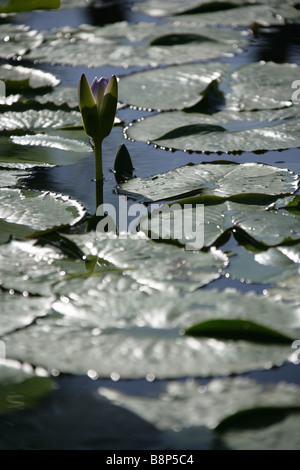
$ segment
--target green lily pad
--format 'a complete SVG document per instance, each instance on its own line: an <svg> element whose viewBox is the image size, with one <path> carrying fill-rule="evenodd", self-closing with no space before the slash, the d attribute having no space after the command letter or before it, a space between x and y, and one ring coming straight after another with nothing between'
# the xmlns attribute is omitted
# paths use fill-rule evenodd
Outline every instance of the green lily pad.
<svg viewBox="0 0 300 470"><path fill-rule="evenodd" d="M188 196L194 196L194 201L201 203L201 197L212 196L220 199L240 196L246 200L247 194L249 199L257 194L261 203L264 195L272 196L293 193L298 189L299 177L288 170L257 163L248 163L237 165L233 163L225 163L221 164L213 163L211 164L187 165L165 173L146 178L137 178L131 179L120 186L120 191L142 202L176 199L178 200Z"/></svg>
<svg viewBox="0 0 300 470"><path fill-rule="evenodd" d="M274 287L268 289L268 294L276 299L285 301L292 302L300 307L299 281L299 277L300 273L299 271L298 273L287 277L277 282Z"/></svg>
<svg viewBox="0 0 300 470"><path fill-rule="evenodd" d="M277 385L271 385L259 384L247 378L228 378L226 379L214 379L206 385L201 385L195 380L178 381L168 382L164 391L157 397L148 397L129 394L102 386L99 390L100 396L106 398L111 403L122 407L150 423L165 433L164 438L168 438L169 448L187 448L212 450L228 448L233 449L263 450L270 449L299 449L299 434L297 430L299 423L299 413L292 413L299 408L299 387L283 382ZM244 428L225 432L221 434L215 432L221 422L239 412L243 417L243 410L249 410L248 415L249 419ZM268 407L273 407L275 419L272 424L266 421L265 426L254 428L248 425L252 415L253 419L261 407L262 411ZM279 419L279 412L286 412L286 419ZM258 417L257 424L262 424L262 420Z"/></svg>
<svg viewBox="0 0 300 470"><path fill-rule="evenodd" d="M133 66L156 66L160 64L171 64L195 61L195 56L202 60L231 55L235 52L239 52L241 45L245 44L245 37L239 32L233 30L224 32L216 28L213 30L208 28L199 32L199 28L191 25L180 27L170 24L159 25L155 23L149 23L141 22L137 24L131 24L125 21L111 25L105 25L100 28L89 25L82 25L78 28L64 27L48 33L44 32L45 39L42 45L37 49L29 52L28 57L35 61L56 63L99 67L106 64L126 67ZM182 37L171 45L155 45L155 41L159 40L167 34L184 36L192 33L198 36L198 40L182 44ZM95 48L97 48L97 53L95 56Z"/></svg>
<svg viewBox="0 0 300 470"><path fill-rule="evenodd" d="M34 295L49 296L51 300L51 287L55 282L59 282L63 277L66 274L61 263L65 257L58 249L50 246L40 247L34 240L22 241L13 240L8 244L0 245L0 257L1 261L0 282L1 286L8 290L12 289L21 292L26 292ZM18 302L19 297L12 296L12 300ZM49 301L45 300L45 307L49 306ZM16 309L16 318L21 314ZM72 262L75 270L75 261ZM41 308L41 312L46 311ZM13 314L11 320L13 322Z"/></svg>
<svg viewBox="0 0 300 470"><path fill-rule="evenodd" d="M78 109L78 93L76 87L67 87L59 86L54 89L50 92L43 94L34 96L34 101L35 101L44 105L48 105L49 103L53 104L58 107L66 106L72 109Z"/></svg>
<svg viewBox="0 0 300 470"><path fill-rule="evenodd" d="M209 320L192 326L185 330L185 334L188 335L198 337L212 337L222 339L242 340L271 344L291 344L294 340L290 337L282 334L278 331L262 326L252 321L236 319L232 320L225 319L223 320Z"/></svg>
<svg viewBox="0 0 300 470"><path fill-rule="evenodd" d="M285 20L294 21L299 15L297 10L294 6L294 2L287 2L279 5L277 1L259 2L254 2L250 3L243 0L240 1L236 0L228 2L191 1L183 3L177 0L173 2L163 4L158 0L149 0L137 4L136 8L141 11L152 16L167 16L168 21L178 21L179 23L193 23L198 25L204 25L209 24L214 25L218 24L222 25L239 26L243 25L248 26L258 20L262 24L266 25L275 24L283 24ZM178 16L169 16L173 14Z"/></svg>
<svg viewBox="0 0 300 470"><path fill-rule="evenodd" d="M56 86L61 82L53 74L44 72L40 70L34 69L29 68L21 66L14 66L7 64L0 66L0 79L5 82L6 88L7 93L15 93L24 92L32 90L37 90Z"/></svg>
<svg viewBox="0 0 300 470"><path fill-rule="evenodd" d="M80 221L85 214L85 211L78 201L72 200L67 196L59 195L53 193L36 191L33 192L25 190L6 188L0 188L0 217L2 225L1 228L1 243L5 242L11 235L22 238L37 230L43 230L57 226L69 224L73 225Z"/></svg>
<svg viewBox="0 0 300 470"><path fill-rule="evenodd" d="M227 109L213 115L208 115L197 113L186 113L182 111L165 112L139 120L126 129L126 135L133 140L150 142L165 147L190 151L217 152L254 151L282 149L300 146L299 131L300 125L298 108L292 107L287 109L256 111L242 113Z"/></svg>
<svg viewBox="0 0 300 470"><path fill-rule="evenodd" d="M293 64L278 64L271 62L258 62L260 63L249 64L235 69L231 76L231 80L228 84L232 91L226 96L227 106L236 109L241 110L276 109L292 105L291 83L295 81L299 76L300 70L300 66Z"/></svg>
<svg viewBox="0 0 300 470"><path fill-rule="evenodd" d="M291 246L282 246L274 247L262 252L254 253L250 252L241 246L235 248L234 253L236 256L232 256L230 266L225 270L231 277L246 280L255 283L271 283L283 281L288 278L299 275L300 269L300 264L299 257L300 247L299 243ZM298 294L298 298L300 299L300 294Z"/></svg>
<svg viewBox="0 0 300 470"><path fill-rule="evenodd" d="M138 283L158 290L179 291L193 291L220 277L220 270L226 267L228 263L228 257L219 250L213 249L205 253L190 253L171 245L160 244L138 235L130 234L125 238L98 233L68 236L69 239L76 243L86 256L98 256L100 265L103 260L120 269L124 270L124 274L132 278Z"/></svg>
<svg viewBox="0 0 300 470"><path fill-rule="evenodd" d="M159 17L164 16L171 15L180 15L190 13L192 11L195 13L205 12L210 11L232 9L239 6L248 3L244 0L232 0L228 1L218 0L214 0L212 3L207 0L187 0L183 3L178 0L172 1L172 3L166 3L162 4L159 0L147 0L141 4L136 2L135 9L143 12L151 16Z"/></svg>
<svg viewBox="0 0 300 470"><path fill-rule="evenodd" d="M41 368L33 369L29 364L22 364L16 361L7 360L0 362L0 413L6 413L30 407L35 406L53 390L53 383L46 370Z"/></svg>
<svg viewBox="0 0 300 470"><path fill-rule="evenodd" d="M56 9L60 7L60 0L30 0L26 1L26 5L23 0L7 0L4 6L0 5L0 13L11 13L28 11L38 9Z"/></svg>
<svg viewBox="0 0 300 470"><path fill-rule="evenodd" d="M114 372L123 378L141 378L151 373L160 378L195 375L203 376L244 372L248 370L264 368L266 364L281 365L290 355L292 346L256 344L246 341L226 342L209 338L205 340L181 335L183 330L200 320L216 318L232 318L251 319L266 327L270 324L284 334L295 336L299 333L299 318L293 308L253 294L247 296L237 292L200 291L178 298L174 304L174 292L149 292L142 290L129 279L120 280L118 273L108 272L105 276L89 276L83 279L75 278L58 286L62 296L60 300L53 304L54 311L61 314L40 319L37 323L24 330L20 330L4 338L9 357L16 358L21 357L28 362L70 373L85 374L90 370L94 370L102 377L110 377Z"/></svg>
<svg viewBox="0 0 300 470"><path fill-rule="evenodd" d="M283 420L290 415L300 414L300 406L290 407L282 407L276 406L270 407L266 406L264 407L259 407L252 409L248 409L242 410L226 418L219 423L216 429L217 432L235 431L247 429L258 429L267 427Z"/></svg>
<svg viewBox="0 0 300 470"><path fill-rule="evenodd" d="M53 129L70 126L81 127L82 123L80 112L74 111L68 111L58 110L56 111L48 109L37 110L33 109L29 109L21 112L8 111L0 114L0 131L9 133L18 131L20 132L37 131L41 131L45 129Z"/></svg>
<svg viewBox="0 0 300 470"><path fill-rule="evenodd" d="M51 304L54 299L50 297L29 297L27 291L24 291L24 295L9 293L10 292L0 292L1 307L0 328L0 335L2 336L20 328L26 327L38 318L44 316L50 312L51 308Z"/></svg>
<svg viewBox="0 0 300 470"><path fill-rule="evenodd" d="M7 188L16 186L18 184L19 180L29 176L31 174L30 171L21 171L17 169L13 170L5 170L1 169L0 172L1 181L0 182L0 188ZM30 166L28 169L29 170Z"/></svg>
<svg viewBox="0 0 300 470"><path fill-rule="evenodd" d="M249 239L260 243L266 246L275 246L288 241L295 241L300 239L300 217L296 214L281 210L270 210L263 206L248 204L241 204L229 201L220 204L207 206L204 207L204 219L199 209L186 207L182 209L177 206L161 212L152 214L150 219L144 218L141 222L141 230L146 233L150 232L150 237L166 239L176 239L179 243L183 244L189 249L198 249L204 246L210 246L216 242L221 236L229 230L241 230L244 235ZM173 230L174 221L181 224L177 228L177 232ZM180 237L175 235L180 233Z"/></svg>
<svg viewBox="0 0 300 470"><path fill-rule="evenodd" d="M43 34L35 30L31 30L29 26L23 25L6 24L2 24L0 32L0 57L8 59L8 58L17 57L25 55L28 51L38 47L42 45L43 39Z"/></svg>
<svg viewBox="0 0 300 470"><path fill-rule="evenodd" d="M62 131L56 130L52 133L49 129L47 133L4 136L0 139L1 144L0 159L0 167L6 169L14 169L27 170L36 167L50 167L56 165L67 165L72 164L90 154L92 148L88 143L87 137L83 130Z"/></svg>
<svg viewBox="0 0 300 470"><path fill-rule="evenodd" d="M203 100L202 94L207 88L210 83L221 78L225 73L227 69L227 65L223 63L214 63L185 65L145 71L121 78L120 83L119 99L133 105L141 107L164 110L169 109L181 109L194 106Z"/></svg>
<svg viewBox="0 0 300 470"><path fill-rule="evenodd" d="M66 151L71 152L81 152L79 153L88 152L92 152L92 147L85 142L73 139L64 138L58 135L35 134L33 135L15 136L11 136L10 138L14 144L29 146L46 147L55 148Z"/></svg>

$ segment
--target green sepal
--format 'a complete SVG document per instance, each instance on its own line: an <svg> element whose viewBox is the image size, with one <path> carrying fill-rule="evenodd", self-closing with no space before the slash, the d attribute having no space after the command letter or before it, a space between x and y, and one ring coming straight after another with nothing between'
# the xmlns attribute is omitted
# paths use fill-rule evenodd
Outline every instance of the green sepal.
<svg viewBox="0 0 300 470"><path fill-rule="evenodd" d="M109 81L109 82L103 97L99 115L99 121L100 121L98 138L102 140L109 135L113 127L117 108L118 96L118 87L117 78L113 75Z"/></svg>
<svg viewBox="0 0 300 470"><path fill-rule="evenodd" d="M79 102L82 118L83 125L86 133L94 140L99 138L99 127L100 129L99 115L95 99L94 98L88 81L84 73L80 78L78 85L78 96Z"/></svg>

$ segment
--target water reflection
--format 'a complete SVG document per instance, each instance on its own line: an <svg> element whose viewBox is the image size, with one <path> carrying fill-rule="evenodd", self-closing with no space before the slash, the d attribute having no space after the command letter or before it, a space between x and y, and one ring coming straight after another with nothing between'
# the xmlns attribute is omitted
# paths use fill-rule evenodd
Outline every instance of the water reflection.
<svg viewBox="0 0 300 470"><path fill-rule="evenodd" d="M120 21L124 21L129 19L128 17L130 12L126 1L112 0L97 0L93 5L86 8L86 12L88 17L88 23L95 26L101 26L101 25L114 23Z"/></svg>
<svg viewBox="0 0 300 470"><path fill-rule="evenodd" d="M256 24L252 26L254 34L256 38L254 51L255 61L272 61L278 63L283 63L287 62L300 64L300 24L291 24L268 26L259 26Z"/></svg>

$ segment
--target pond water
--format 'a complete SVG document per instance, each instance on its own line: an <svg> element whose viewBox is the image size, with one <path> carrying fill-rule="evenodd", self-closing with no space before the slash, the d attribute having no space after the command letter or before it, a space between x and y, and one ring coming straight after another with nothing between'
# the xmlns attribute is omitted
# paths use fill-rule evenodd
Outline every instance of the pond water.
<svg viewBox="0 0 300 470"><path fill-rule="evenodd" d="M65 432L69 433L66 446L70 448L131 448L125 433L133 433L129 424L134 416L121 416L119 421L115 417L119 409L101 407L97 394L99 387L114 392L146 399L158 399L171 382L167 380L139 379L125 380L117 376L107 379L92 380L84 375L62 374L55 379L56 389L42 404L29 411L25 409L22 413L8 415L0 424L0 436L6 434L5 444L0 444L0 448L21 448L28 445L24 436L27 432L32 438L31 443L36 437L33 430L40 426L43 435L38 444L41 448L59 448L59 440ZM131 156L135 177L146 177L169 171L190 163L196 164L224 160L241 164L246 162L265 163L300 174L300 148L292 148L280 151L274 150L266 152L243 152L239 154L222 154L164 150L158 146L137 141L125 140L122 126L115 126L110 135L104 142L103 153L104 179L104 201L118 207L119 199L118 188L113 171L115 155L121 143L125 143ZM86 152L73 164L56 166L52 168L36 168L29 177L23 180L22 187L32 190L48 191L67 195L82 204L91 214L95 208L94 154ZM151 17L142 12L132 11L132 2L114 2L112 7L93 9L77 7L54 11L22 13L13 18L14 24L25 24L40 31L66 26L77 27L82 24L98 25L103 24L112 24L116 21L128 21L134 25L142 21L164 24L164 19ZM257 37L252 37L243 51L232 57L215 59L229 64L230 70L262 60L280 63L300 63L300 24L264 26ZM53 74L61 80L61 86L75 87L83 72L90 81L96 76L108 76L115 74L121 77L146 68L137 66L128 68L107 65L91 69L81 66L40 63L36 62L33 67ZM242 378L254 380L260 385L286 383L300 385L299 365L287 362L280 367L268 367L237 375ZM224 275L204 286L202 290L234 288L244 293L253 291L260 295L272 286L272 282L246 282L238 278ZM163 439L158 429L150 429L146 420L136 425L143 437L133 434L137 448L166 448L171 443ZM156 113L127 107L118 111L118 116L126 126L139 118L150 116ZM179 382L185 383L192 380L203 390L217 376L202 378L180 377ZM194 448L194 438L187 432L182 441L172 440L173 448ZM239 242L232 234L222 248L222 252L229 252L239 248ZM93 416L98 413L98 420L111 420L106 429L106 434L95 431L97 422ZM84 418L83 432L72 428L72 423ZM61 159L64 151L52 149L51 159ZM23 148L19 146L14 160L23 161ZM65 137L74 136L77 131L61 131ZM32 61L22 60L19 64L32 67ZM222 85L222 91L227 92L226 80ZM115 431L120 424L121 431ZM56 432L60 425L62 431ZM99 445L99 438L104 440ZM174 435L178 431L175 426Z"/></svg>

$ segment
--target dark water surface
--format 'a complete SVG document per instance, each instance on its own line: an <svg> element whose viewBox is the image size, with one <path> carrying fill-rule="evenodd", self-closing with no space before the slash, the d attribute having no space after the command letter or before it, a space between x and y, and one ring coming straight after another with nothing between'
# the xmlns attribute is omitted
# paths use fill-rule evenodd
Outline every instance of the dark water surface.
<svg viewBox="0 0 300 470"><path fill-rule="evenodd" d="M182 151L166 151L144 143L124 141L122 127L115 127L104 143L103 158L105 180L104 189L104 198L106 203L118 204L118 197L114 175L111 170L114 164L114 158L121 143L125 143L130 153L135 170L134 174L138 176L147 176L173 169L191 162L196 163L215 161L221 159L240 163L247 162L260 162L279 166L300 173L300 149L291 149L283 151L272 151L262 154L245 152L240 155L224 155L194 153L190 154ZM100 380L94 381L87 377L62 375L56 379L58 389L45 404L31 411L31 421L22 420L21 415L9 417L0 424L0 433L10 433L13 427L20 428L20 441L23 427L34 426L33 422L43 416L44 422L55 428L63 419L61 408L76 397L83 398L92 408L94 395L99 385L119 390L132 395L141 395L147 397L157 397L164 389L167 381L157 380L150 383L146 380ZM60 193L65 193L78 200L92 213L95 209L94 170L94 157L92 153L85 156L75 164L40 170L34 173L27 184L30 188L48 190ZM300 33L299 25L284 25L260 29L244 51L231 59L226 59L233 67L261 60L267 61L300 63ZM88 8L77 8L46 12L25 13L18 16L17 21L39 30L49 29L66 25L77 26L83 23L97 24L125 20L132 22L153 20L144 15L131 12L129 2L123 2L123 6L113 8L110 12L108 6L106 13L99 8L97 14ZM60 79L63 86L76 86L80 76L84 71L90 81L96 76L123 75L129 73L127 69L106 66L96 69L45 64L38 64L37 67L54 74ZM283 380L292 383L300 384L300 367L289 363L279 368L266 371L255 371L243 375L255 379L261 383L277 383ZM254 290L259 293L268 286L243 283L239 281L222 277L205 288L207 289L233 287L243 291ZM127 124L131 121L147 114L127 108L117 114ZM83 427L86 433L93 435L94 422L88 411L86 415L87 419L91 418L90 425L86 422ZM73 411L75 420L84 415L84 410L79 411L75 402L69 405ZM233 237L227 242L226 249L232 249L237 243ZM200 385L207 383L210 379L197 379ZM144 445L142 438L135 436L140 446ZM153 436L152 448L155 448L155 434L149 434ZM122 446L120 442L115 442L115 448ZM51 443L51 428L47 435ZM127 436L123 436L125 446ZM76 435L72 441L76 443ZM147 446L151 446L148 439Z"/></svg>

